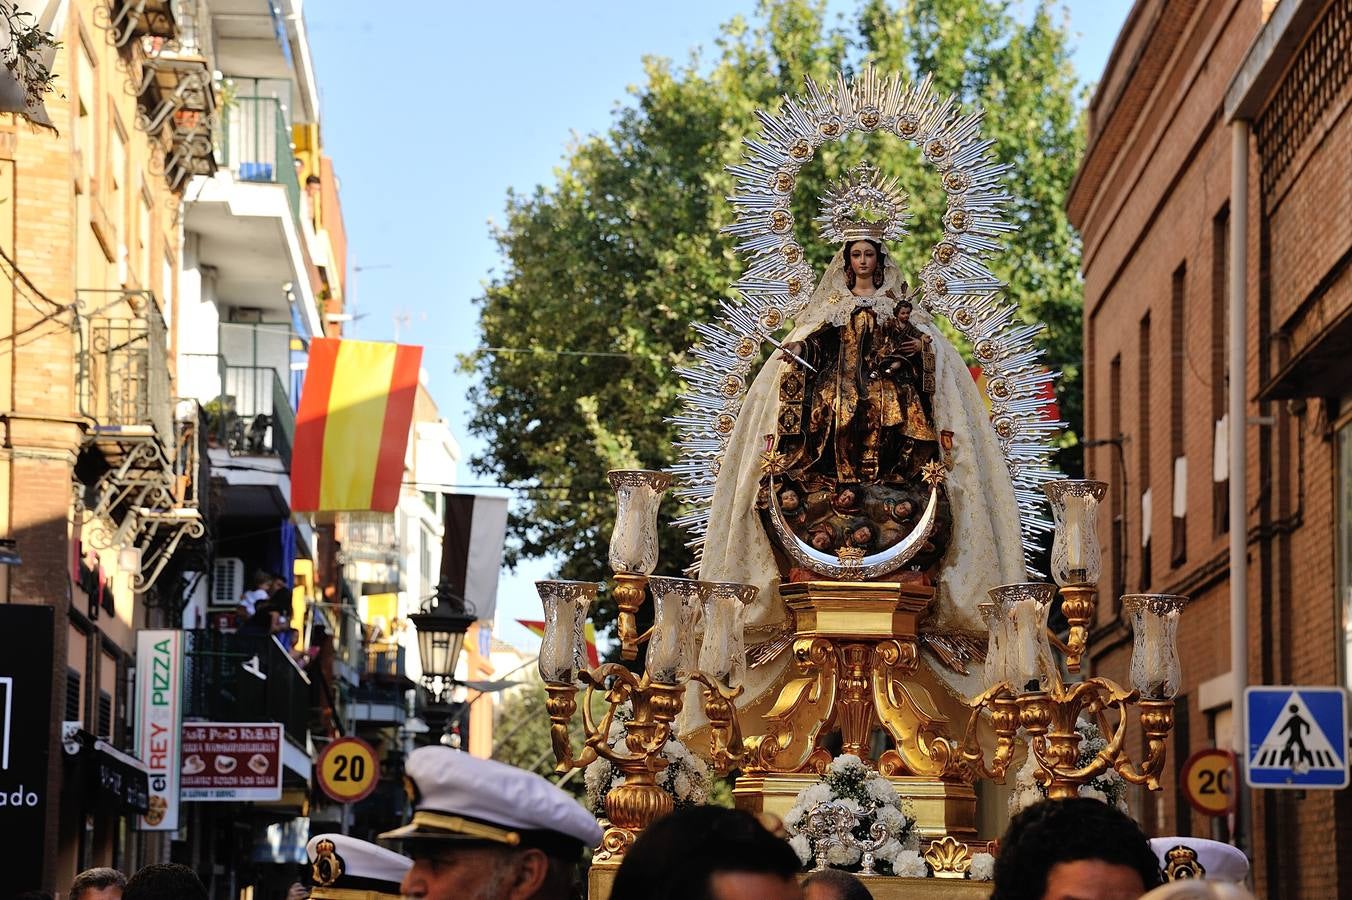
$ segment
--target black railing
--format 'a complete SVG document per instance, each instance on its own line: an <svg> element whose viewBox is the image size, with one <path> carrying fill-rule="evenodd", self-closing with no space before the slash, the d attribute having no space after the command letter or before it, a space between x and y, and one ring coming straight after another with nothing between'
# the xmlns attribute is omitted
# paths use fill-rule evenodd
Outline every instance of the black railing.
<svg viewBox="0 0 1352 900"><path fill-rule="evenodd" d="M187 641L184 715L186 719L226 722L274 721L282 724L287 734L304 746L311 712L311 681L272 636L224 633L212 630L200 629L186 631Z"/></svg>
<svg viewBox="0 0 1352 900"><path fill-rule="evenodd" d="M201 400L209 423L212 441L236 456L278 456L289 468L295 425L295 416L281 378L276 369L266 366L231 365L224 357L214 354L183 354L180 359L180 381L186 392L192 392Z"/></svg>
<svg viewBox="0 0 1352 900"><path fill-rule="evenodd" d="M166 327L151 291L78 290L77 295L82 306L98 310L80 318L76 335L79 378L78 391L80 412L95 421L97 428L118 429L130 426L153 426L166 444L173 440L173 398L168 360Z"/></svg>
<svg viewBox="0 0 1352 900"><path fill-rule="evenodd" d="M361 674L365 677L373 677L379 679L389 679L402 677L406 676L405 659L406 648L398 646L393 648L374 650L368 648L365 655L365 665Z"/></svg>

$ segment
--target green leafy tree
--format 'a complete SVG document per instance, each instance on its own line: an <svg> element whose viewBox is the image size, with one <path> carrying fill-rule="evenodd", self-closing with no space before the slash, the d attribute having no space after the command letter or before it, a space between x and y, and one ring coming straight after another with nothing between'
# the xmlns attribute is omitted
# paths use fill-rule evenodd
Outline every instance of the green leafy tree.
<svg viewBox="0 0 1352 900"><path fill-rule="evenodd" d="M558 553L563 578L602 579L615 502L604 477L609 468L662 468L673 461L675 428L664 420L678 412L681 384L673 372L693 340L690 322L710 320L743 266L720 229L731 222L731 179L722 168L741 159L741 140L756 133L755 109L778 109L780 95L800 93L805 75L824 82L867 61L910 77L930 71L938 88L989 111L983 129L999 159L1016 166L1010 182L1021 230L993 265L1027 320L1045 322L1048 362L1065 373L1060 399L1063 415L1078 422L1081 301L1078 239L1065 219L1064 200L1084 142L1066 32L1042 4L1026 22L1015 16L1012 3L992 0L867 0L850 20L828 24L823 2L765 0L753 22L735 17L723 27L708 61L695 51L682 66L658 57L645 59L646 81L616 113L611 129L570 146L554 186L508 197L505 222L494 232L505 265L480 298L481 345L461 363L477 377L470 429L488 444L474 469L525 489L527 499L512 516L509 561ZM912 236L896 249L903 271L918 271L939 230L939 182L899 140L857 136L822 147L800 177L794 200L800 240L820 267L834 250L819 243L810 225L825 184L865 157L903 179L915 214ZM690 562L686 533L667 525L677 506L668 500L663 509L661 571L676 573Z"/></svg>

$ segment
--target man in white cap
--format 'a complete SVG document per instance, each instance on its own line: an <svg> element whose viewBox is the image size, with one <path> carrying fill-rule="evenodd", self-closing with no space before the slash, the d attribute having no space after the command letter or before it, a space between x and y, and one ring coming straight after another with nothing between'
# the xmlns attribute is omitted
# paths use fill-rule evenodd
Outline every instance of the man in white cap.
<svg viewBox="0 0 1352 900"><path fill-rule="evenodd" d="M1242 851L1232 845L1208 839L1177 836L1151 838L1150 844L1158 859L1165 882L1201 879L1241 884L1246 881L1249 871L1249 861Z"/></svg>
<svg viewBox="0 0 1352 900"><path fill-rule="evenodd" d="M310 900L397 900L400 896L402 880L412 865L412 860L372 843L336 833L326 833L311 837L306 848L309 864Z"/></svg>
<svg viewBox="0 0 1352 900"><path fill-rule="evenodd" d="M480 759L447 747L423 747L412 752L405 763L405 785L415 809L409 824L379 836L384 840L398 840L415 862L401 884L404 896L440 900L565 900L573 896L577 867L583 847L597 845L603 833L592 816L572 797L542 777L496 761Z"/></svg>

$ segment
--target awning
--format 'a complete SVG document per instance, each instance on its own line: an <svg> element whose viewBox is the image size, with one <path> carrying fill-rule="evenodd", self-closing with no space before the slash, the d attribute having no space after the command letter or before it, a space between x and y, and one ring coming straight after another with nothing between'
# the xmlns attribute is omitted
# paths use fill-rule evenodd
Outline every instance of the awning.
<svg viewBox="0 0 1352 900"><path fill-rule="evenodd" d="M1340 395L1347 389L1349 362L1352 358L1352 308L1347 308L1331 323L1325 327L1282 367L1257 395L1260 400L1273 400Z"/></svg>
<svg viewBox="0 0 1352 900"><path fill-rule="evenodd" d="M141 761L82 730L67 736L68 743L72 741L80 745L74 759L80 771L77 778L84 785L87 800L93 805L117 814L126 815L140 814L149 811L149 773Z"/></svg>

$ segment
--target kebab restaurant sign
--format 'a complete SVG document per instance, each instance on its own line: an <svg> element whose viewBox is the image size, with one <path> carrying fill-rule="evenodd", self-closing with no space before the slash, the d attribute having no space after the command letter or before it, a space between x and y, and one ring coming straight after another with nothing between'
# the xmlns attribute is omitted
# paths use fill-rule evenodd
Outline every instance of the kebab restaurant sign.
<svg viewBox="0 0 1352 900"><path fill-rule="evenodd" d="M187 801L275 801L281 798L281 755L282 725L270 723L191 723L182 728L182 800Z"/></svg>
<svg viewBox="0 0 1352 900"><path fill-rule="evenodd" d="M149 809L137 819L139 830L172 831L178 828L180 796L180 757L184 656L184 634L181 630L140 630L137 639L136 703L136 755L145 765L149 774Z"/></svg>

